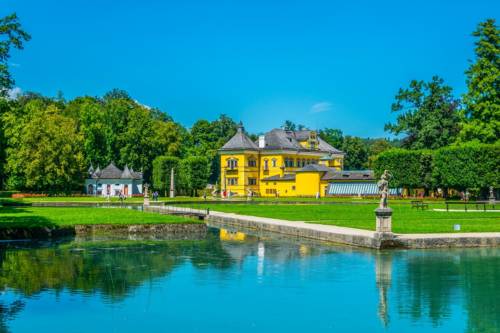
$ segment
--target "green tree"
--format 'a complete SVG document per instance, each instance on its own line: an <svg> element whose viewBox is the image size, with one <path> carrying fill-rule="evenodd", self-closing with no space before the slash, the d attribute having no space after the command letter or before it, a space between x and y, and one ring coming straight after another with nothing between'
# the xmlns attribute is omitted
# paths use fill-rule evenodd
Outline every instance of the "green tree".
<svg viewBox="0 0 500 333"><path fill-rule="evenodd" d="M362 169L366 168L368 161L368 152L367 148L363 142L361 138L357 137L349 136L344 137L344 138L341 150L346 154L344 160L344 168L347 170L351 170Z"/></svg>
<svg viewBox="0 0 500 333"><path fill-rule="evenodd" d="M180 186L184 187L186 193L192 196L196 194L197 191L205 188L208 182L209 176L210 167L209 162L207 158L203 156L191 156L181 161L180 170L179 180Z"/></svg>
<svg viewBox="0 0 500 333"><path fill-rule="evenodd" d="M180 161L178 157L170 156L159 156L154 159L153 164L153 174L152 178L153 182L153 187L158 190L163 190L166 197L170 188L171 172L173 168L176 175L179 171L178 168Z"/></svg>
<svg viewBox="0 0 500 333"><path fill-rule="evenodd" d="M404 89L400 89L396 97L396 101L392 105L392 112L399 113L396 123L389 123L385 125L385 130L393 133L397 135L402 134L406 135L403 141L403 147L411 149L436 149L450 144L454 142L459 131L460 116L459 109L460 102L454 98L452 94L452 88L444 84L444 80L435 75L430 82L412 80L409 88Z"/></svg>
<svg viewBox="0 0 500 333"><path fill-rule="evenodd" d="M210 122L206 120L198 120L192 127L190 133L192 145L185 154L195 156L204 156L209 160L210 166L210 174L209 181L215 183L218 179L220 175L220 162L216 151L220 148L236 133L237 125L233 120L225 115L221 115L217 120Z"/></svg>
<svg viewBox="0 0 500 333"><path fill-rule="evenodd" d="M339 150L342 146L344 137L343 136L343 132L339 129L325 128L319 131L319 136L328 143Z"/></svg>
<svg viewBox="0 0 500 333"><path fill-rule="evenodd" d="M459 136L459 141L464 142L473 140L484 143L493 143L499 140L500 134L500 32L494 19L489 19L479 24L477 29L472 35L477 38L475 43L476 47L475 49L476 59L466 72L468 91L463 97L463 101L465 105L466 118Z"/></svg>
<svg viewBox="0 0 500 333"><path fill-rule="evenodd" d="M8 139L7 158L7 170L9 174L8 184L10 188L18 189L60 191L69 191L81 186L85 168L82 146L83 138L77 131L75 121L69 117L63 115L60 109L54 104L39 99L35 99L28 102L24 107L12 112L8 112L4 118L6 135Z"/></svg>
<svg viewBox="0 0 500 333"><path fill-rule="evenodd" d="M30 35L23 30L16 14L14 13L0 19L0 97L4 97L8 94L8 89L11 89L15 83L9 70L8 65L8 61L10 57L10 52L12 48L23 49L23 43L28 41L31 39Z"/></svg>
<svg viewBox="0 0 500 333"><path fill-rule="evenodd" d="M368 167L373 168L373 163L377 155L392 148L393 148L390 141L386 139L382 138L378 139L369 139L365 140L365 144L367 144L369 157L368 158Z"/></svg>
<svg viewBox="0 0 500 333"><path fill-rule="evenodd" d="M112 127L107 120L106 112L103 106L103 102L97 98L91 97L79 97L68 103L65 113L72 117L76 121L79 131L83 137L83 147L86 165L90 165L91 163L95 166L105 167L110 161L115 160L116 154L114 153L112 144L116 141L112 132Z"/></svg>
<svg viewBox="0 0 500 333"><path fill-rule="evenodd" d="M306 129L306 126L301 124L297 124L289 120L287 120L283 123L282 127L284 130L289 131L301 131Z"/></svg>

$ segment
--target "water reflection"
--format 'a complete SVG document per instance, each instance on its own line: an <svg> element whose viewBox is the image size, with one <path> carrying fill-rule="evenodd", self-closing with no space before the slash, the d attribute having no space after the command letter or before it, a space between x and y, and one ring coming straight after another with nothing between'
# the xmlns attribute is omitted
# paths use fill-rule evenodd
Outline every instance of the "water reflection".
<svg viewBox="0 0 500 333"><path fill-rule="evenodd" d="M338 329L338 320L353 321L351 325L374 332L381 331L407 332L409 327L422 331L428 322L434 329L454 327L455 331L478 332L496 332L500 326L500 295L498 289L500 278L500 249L439 250L415 251L371 251L327 245L301 239L229 229L217 229L210 232L206 238L199 240L138 241L122 240L73 240L54 243L0 243L0 332L6 332L10 323L17 323L30 304L40 295L52 293L63 299L67 293L100 299L104 304L124 304L138 296L134 291L148 284L165 284L165 277L172 276L173 282L193 276L199 279L182 287L211 295L220 287L228 294L235 288L248 296L232 299L231 308L216 298L209 298L204 308L207 312L211 306L229 314L236 308L251 314L255 307L244 307L249 298L255 297L261 306L269 306L267 312L259 312L259 320L270 327L277 309L294 313L298 304L303 305L297 315L290 314L290 331L299 331L298 323L311 322L311 331L329 328L328 321L333 320ZM338 295L352 295L359 298L358 310L369 308L362 321L357 320L356 307L350 307L349 299ZM287 303L279 303L280 297L288 297ZM256 317L249 314L253 326ZM186 271L186 267L192 267L193 272ZM247 320L246 316L237 319L242 321ZM305 307L315 309L309 313ZM211 320L213 313L204 320Z"/></svg>

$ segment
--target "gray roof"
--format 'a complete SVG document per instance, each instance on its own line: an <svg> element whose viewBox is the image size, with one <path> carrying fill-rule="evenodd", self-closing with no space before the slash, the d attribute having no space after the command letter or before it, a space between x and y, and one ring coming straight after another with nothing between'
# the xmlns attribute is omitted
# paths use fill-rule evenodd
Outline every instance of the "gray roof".
<svg viewBox="0 0 500 333"><path fill-rule="evenodd" d="M331 170L325 174L322 178L322 180L347 180L349 181L356 180L375 181L375 178L373 170L361 170L343 171L339 171Z"/></svg>
<svg viewBox="0 0 500 333"><path fill-rule="evenodd" d="M298 170L295 172L329 172L335 169L323 165L315 164L309 164Z"/></svg>
<svg viewBox="0 0 500 333"><path fill-rule="evenodd" d="M266 144L264 149L275 150L295 150L306 151L311 150L300 145L299 141L307 140L310 136L311 132L310 130L292 131L288 131L281 129L274 129L269 132L265 134L265 142ZM318 136L318 150L334 154L343 154L341 151L333 147Z"/></svg>
<svg viewBox="0 0 500 333"><path fill-rule="evenodd" d="M318 136L318 149L312 150L304 147L298 142L306 140L310 137L312 131L308 130L291 131L280 129L273 129L265 134L265 146L263 150L284 150L307 151L318 151L333 154L343 154L343 152L333 147ZM237 133L219 150L261 150L258 146L258 142L252 142L250 138L244 133L243 127L240 123Z"/></svg>
<svg viewBox="0 0 500 333"><path fill-rule="evenodd" d="M92 173L91 178L98 179L142 179L143 175L141 172L134 172L133 169L129 169L127 165L123 171L116 167L112 161L107 167L101 170L99 167Z"/></svg>
<svg viewBox="0 0 500 333"><path fill-rule="evenodd" d="M291 181L295 180L295 174L284 174L283 178L279 175L275 175L268 177L262 179L262 181Z"/></svg>
<svg viewBox="0 0 500 333"><path fill-rule="evenodd" d="M243 126L240 124L237 130L237 133L219 150L258 150L258 147L244 132Z"/></svg>
<svg viewBox="0 0 500 333"><path fill-rule="evenodd" d="M345 154L340 150L335 148L325 141L319 137L318 136L319 146L319 150L324 151L326 151L335 154Z"/></svg>
<svg viewBox="0 0 500 333"><path fill-rule="evenodd" d="M265 149L275 149L279 150L284 149L300 150L304 148L298 143L298 142L293 134L294 132L290 131L286 131L282 129L274 129L269 132L265 134Z"/></svg>

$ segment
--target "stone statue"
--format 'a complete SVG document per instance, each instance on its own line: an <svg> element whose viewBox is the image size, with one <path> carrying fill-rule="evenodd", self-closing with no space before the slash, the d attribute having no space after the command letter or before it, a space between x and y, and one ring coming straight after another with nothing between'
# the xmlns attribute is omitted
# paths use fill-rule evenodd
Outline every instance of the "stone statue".
<svg viewBox="0 0 500 333"><path fill-rule="evenodd" d="M492 203L494 203L496 200L494 193L494 188L495 187L491 186L489 188L489 201Z"/></svg>
<svg viewBox="0 0 500 333"><path fill-rule="evenodd" d="M212 192L211 192L213 197L216 198L217 196L218 191L217 190L217 181L213 188Z"/></svg>
<svg viewBox="0 0 500 333"><path fill-rule="evenodd" d="M252 199L253 195L253 191L250 189L248 189L247 192L247 201L253 200Z"/></svg>
<svg viewBox="0 0 500 333"><path fill-rule="evenodd" d="M389 170L385 170L382 175L380 180L379 180L377 184L379 192L381 196L380 205L379 203L379 208L388 208L389 183L389 181L392 176L388 171Z"/></svg>

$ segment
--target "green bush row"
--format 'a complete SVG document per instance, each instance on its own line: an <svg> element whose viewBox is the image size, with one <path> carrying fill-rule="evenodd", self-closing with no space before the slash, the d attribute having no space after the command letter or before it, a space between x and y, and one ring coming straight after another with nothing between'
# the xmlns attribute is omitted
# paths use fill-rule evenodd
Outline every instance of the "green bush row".
<svg viewBox="0 0 500 333"><path fill-rule="evenodd" d="M379 177L384 170L388 170L393 176L390 185L396 187L433 189L440 188L450 188L459 190L472 189L484 190L491 186L498 189L500 182L500 144L489 145L483 144L468 144L466 145L445 147L437 150L415 150L393 149L383 152L376 157L373 165L376 176Z"/></svg>

